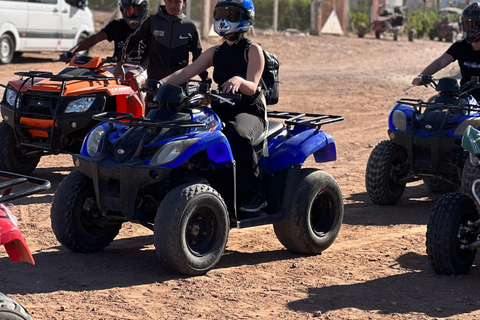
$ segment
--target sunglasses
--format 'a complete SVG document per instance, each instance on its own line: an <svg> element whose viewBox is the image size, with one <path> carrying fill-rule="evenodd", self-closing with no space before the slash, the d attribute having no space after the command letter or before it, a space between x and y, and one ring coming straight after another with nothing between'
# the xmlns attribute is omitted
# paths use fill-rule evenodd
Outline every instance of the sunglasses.
<svg viewBox="0 0 480 320"><path fill-rule="evenodd" d="M239 22L243 20L247 20L244 10L233 6L231 7L223 6L225 7L219 7L215 8L214 13L214 18L217 20L227 19L231 22Z"/></svg>
<svg viewBox="0 0 480 320"><path fill-rule="evenodd" d="M134 17L139 15L142 11L142 7L137 5L132 5L134 6L121 6L120 9L121 13L127 17Z"/></svg>

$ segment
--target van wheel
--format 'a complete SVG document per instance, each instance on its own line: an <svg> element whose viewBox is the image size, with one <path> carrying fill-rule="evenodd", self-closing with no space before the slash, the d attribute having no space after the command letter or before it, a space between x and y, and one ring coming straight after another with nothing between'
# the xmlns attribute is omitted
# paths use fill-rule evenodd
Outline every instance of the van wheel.
<svg viewBox="0 0 480 320"><path fill-rule="evenodd" d="M10 35L6 34L3 34L0 38L0 63L3 64L7 64L11 62L13 58L14 52L14 44L12 39Z"/></svg>
<svg viewBox="0 0 480 320"><path fill-rule="evenodd" d="M83 33L79 36L79 38L77 44L77 45L82 42L87 38L88 38L88 35L87 35ZM84 56L88 55L89 51L89 49L87 49L76 53L77 55L81 55Z"/></svg>

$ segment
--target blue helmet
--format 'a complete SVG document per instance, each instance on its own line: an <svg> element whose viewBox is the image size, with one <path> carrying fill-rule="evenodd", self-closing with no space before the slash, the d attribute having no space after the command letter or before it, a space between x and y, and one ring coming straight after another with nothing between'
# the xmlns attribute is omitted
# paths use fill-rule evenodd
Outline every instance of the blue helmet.
<svg viewBox="0 0 480 320"><path fill-rule="evenodd" d="M214 31L221 36L224 36L230 34L247 32L250 28L254 19L255 13L254 5L252 0L217 0L214 11L213 26L214 24Z"/></svg>

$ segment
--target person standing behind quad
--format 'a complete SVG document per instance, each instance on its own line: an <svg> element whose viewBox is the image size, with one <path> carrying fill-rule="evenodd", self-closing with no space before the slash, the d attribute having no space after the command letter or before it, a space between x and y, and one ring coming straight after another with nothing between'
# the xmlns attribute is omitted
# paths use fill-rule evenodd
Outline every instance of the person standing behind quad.
<svg viewBox="0 0 480 320"><path fill-rule="evenodd" d="M220 90L225 93L242 93L242 99L233 106L213 101L211 107L220 117L225 125L223 132L229 141L236 164L237 188L240 200L245 200L239 207L240 211L255 212L261 209L267 205L259 176L258 159L253 146L255 140L260 137L265 129L265 99L259 85L265 63L262 48L243 36L251 28L254 17L254 6L252 0L218 0L215 7L213 23L215 32L223 37L223 44L208 49L196 60L186 67L163 79L159 84L163 82L178 85L184 83L196 75L214 66L213 79L218 85Z"/></svg>
<svg viewBox="0 0 480 320"><path fill-rule="evenodd" d="M457 60L461 71L462 78L460 84L462 85L470 81L472 76L480 76L480 9L478 3L472 3L463 10L461 19L462 27L465 36L463 40L454 43L449 47L445 53L435 60L423 70L421 74L414 78L412 82L413 85L422 85L422 77L425 76L434 74L456 60ZM473 93L473 95L479 102L480 92Z"/></svg>
<svg viewBox="0 0 480 320"><path fill-rule="evenodd" d="M192 54L192 61L196 60L202 52L202 47L198 29L195 23L184 15L182 11L186 4L186 0L165 0L165 5L159 6L158 11L155 15L150 16L140 27L138 31L132 36L133 43L144 41L148 52L148 58L140 65L147 70L149 80L150 79L158 80L188 65L190 51ZM143 71L139 68L126 73L125 78L136 77ZM115 73L117 77L122 74L124 70L116 70ZM201 73L202 79L206 79L208 72ZM127 52L130 52L133 45L128 44ZM152 97L147 96L147 100L151 101Z"/></svg>

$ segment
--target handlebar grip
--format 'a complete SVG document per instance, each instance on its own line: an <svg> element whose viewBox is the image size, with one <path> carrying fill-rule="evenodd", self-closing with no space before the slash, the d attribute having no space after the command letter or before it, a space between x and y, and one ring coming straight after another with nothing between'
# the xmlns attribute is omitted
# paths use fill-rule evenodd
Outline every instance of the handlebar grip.
<svg viewBox="0 0 480 320"><path fill-rule="evenodd" d="M242 94L224 93L223 93L219 90L211 90L211 94L219 95L220 96L224 98L235 100L241 100L242 98Z"/></svg>

